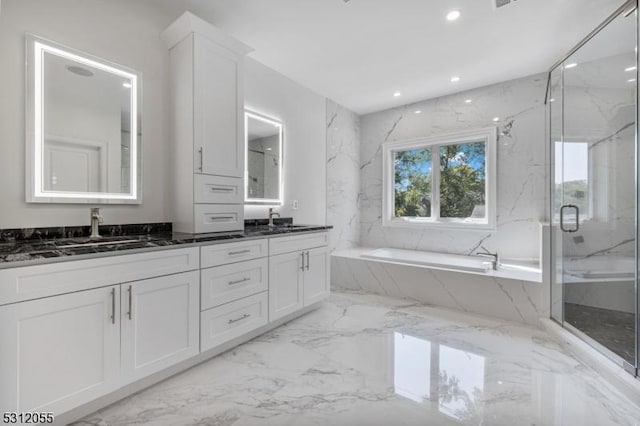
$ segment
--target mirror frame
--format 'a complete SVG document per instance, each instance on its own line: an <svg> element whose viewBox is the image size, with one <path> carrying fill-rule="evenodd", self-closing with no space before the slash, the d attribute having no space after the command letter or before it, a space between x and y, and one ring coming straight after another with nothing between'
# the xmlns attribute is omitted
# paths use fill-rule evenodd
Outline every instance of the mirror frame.
<svg viewBox="0 0 640 426"><path fill-rule="evenodd" d="M115 204L142 204L142 152L139 134L141 126L138 119L138 111L141 111L142 77L141 73L121 65L60 44L32 34L26 34L26 41L26 126L25 130L26 142L26 202L31 203ZM43 183L44 120L43 115L44 95L43 88L44 80L43 71L45 53L52 54L126 78L131 81L130 100L131 104L130 179L130 193L77 192L69 191L45 191Z"/></svg>
<svg viewBox="0 0 640 426"><path fill-rule="evenodd" d="M284 124L280 121L249 109L245 109L245 114L244 118L245 126L245 161L244 184L244 190L245 194L244 201L245 204L261 205L269 205L282 206L284 198L284 182L283 175L284 169L283 165L284 129ZM249 141L248 124L249 118L259 120L277 127L279 132L279 152L278 163L279 167L278 182L278 199L253 198L249 198L249 182L248 157L249 149L248 145Z"/></svg>

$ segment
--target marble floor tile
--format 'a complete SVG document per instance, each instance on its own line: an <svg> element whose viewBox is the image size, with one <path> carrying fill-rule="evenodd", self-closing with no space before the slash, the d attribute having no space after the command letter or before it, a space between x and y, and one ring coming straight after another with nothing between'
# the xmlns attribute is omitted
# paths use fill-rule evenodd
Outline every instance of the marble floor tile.
<svg viewBox="0 0 640 426"><path fill-rule="evenodd" d="M75 425L225 425L494 425L640 425L640 409L589 368L564 351L556 340L540 329L421 305L377 295L335 293L319 309L213 359L91 415Z"/></svg>

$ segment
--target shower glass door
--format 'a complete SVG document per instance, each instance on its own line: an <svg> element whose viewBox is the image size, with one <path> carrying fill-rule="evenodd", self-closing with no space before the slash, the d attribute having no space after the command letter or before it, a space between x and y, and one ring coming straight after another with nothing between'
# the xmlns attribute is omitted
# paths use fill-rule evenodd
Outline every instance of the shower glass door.
<svg viewBox="0 0 640 426"><path fill-rule="evenodd" d="M636 132L637 64L636 54L637 18L633 12L619 15L570 56L550 76L550 132L553 163L553 241L555 253L555 273L552 286L552 317L558 320L561 315L563 323L594 346L635 373L637 341L636 244Z"/></svg>

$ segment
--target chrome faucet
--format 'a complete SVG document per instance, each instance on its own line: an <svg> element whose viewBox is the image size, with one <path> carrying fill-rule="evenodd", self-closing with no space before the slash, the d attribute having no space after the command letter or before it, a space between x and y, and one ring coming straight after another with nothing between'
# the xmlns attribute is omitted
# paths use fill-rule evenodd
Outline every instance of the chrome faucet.
<svg viewBox="0 0 640 426"><path fill-rule="evenodd" d="M99 231L99 225L103 223L103 219L100 213L100 208L91 208L91 233L90 238L92 239L101 238Z"/></svg>
<svg viewBox="0 0 640 426"><path fill-rule="evenodd" d="M483 246L479 247L484 251L482 252L476 252L476 255L482 257L489 257L493 259L492 264L493 270L497 272L499 265L499 255L496 251L496 253L492 253L487 249Z"/></svg>
<svg viewBox="0 0 640 426"><path fill-rule="evenodd" d="M269 227L273 227L274 225L273 220L274 216L281 217L280 214L280 213L274 211L274 208L269 208L269 220L268 225Z"/></svg>

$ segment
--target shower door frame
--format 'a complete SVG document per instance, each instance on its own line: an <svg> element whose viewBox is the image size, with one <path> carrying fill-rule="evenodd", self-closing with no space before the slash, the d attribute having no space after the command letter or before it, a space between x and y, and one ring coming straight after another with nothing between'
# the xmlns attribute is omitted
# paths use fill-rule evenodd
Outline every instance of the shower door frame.
<svg viewBox="0 0 640 426"><path fill-rule="evenodd" d="M640 41L640 13L638 13L638 0L630 0L624 3L549 69L545 102L548 109L546 115L548 122L549 174L549 228L550 236L549 241L550 289L549 296L550 318L564 328L640 380L640 292L639 281L640 273L639 266L640 240L640 216L638 212L640 203L640 170L640 153L638 137L640 120L640 109L637 104L640 97L640 74L637 47ZM632 12L636 10L636 65L635 76L636 80L635 143L635 197L636 206L634 214L635 230L635 254L636 264L634 281L636 298L635 303L635 365L631 364L612 351L572 325L565 321L565 284L561 283L562 296L561 309L561 319L553 318L553 290L555 285L557 262L556 243L556 232L562 232L554 226L553 219L555 212L555 142L552 137L552 122L550 102L552 73L603 29L618 17ZM564 143L564 71L561 67L560 81L562 96L561 143Z"/></svg>

